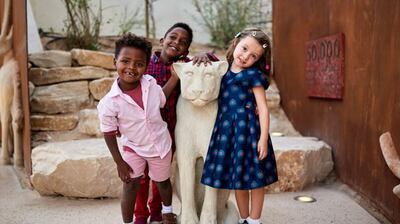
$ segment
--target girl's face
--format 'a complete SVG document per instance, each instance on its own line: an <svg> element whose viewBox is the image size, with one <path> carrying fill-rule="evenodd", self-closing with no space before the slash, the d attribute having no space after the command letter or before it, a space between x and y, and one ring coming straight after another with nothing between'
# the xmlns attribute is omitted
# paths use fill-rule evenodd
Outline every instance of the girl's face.
<svg viewBox="0 0 400 224"><path fill-rule="evenodd" d="M120 87L123 91L130 90L136 87L140 82L141 77L142 77L146 70L146 62L147 58L146 54L143 50L131 47L123 47L120 52L118 56L114 61L115 66L120 79Z"/></svg>
<svg viewBox="0 0 400 224"><path fill-rule="evenodd" d="M239 43L237 44L233 53L233 58L232 69L237 70L242 70L250 67L256 62L257 62L264 52L264 50L261 45L260 45L256 39L250 36L247 36L239 41Z"/></svg>

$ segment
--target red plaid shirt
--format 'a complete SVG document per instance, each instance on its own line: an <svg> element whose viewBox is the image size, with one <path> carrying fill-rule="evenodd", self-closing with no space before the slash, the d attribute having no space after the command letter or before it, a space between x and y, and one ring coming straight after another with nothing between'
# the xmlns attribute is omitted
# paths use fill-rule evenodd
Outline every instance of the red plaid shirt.
<svg viewBox="0 0 400 224"><path fill-rule="evenodd" d="M171 66L173 62L166 64L163 63L160 58L160 52L155 52L151 58L146 73L152 76L156 79L158 85L162 87L165 85L171 76ZM178 83L175 89L171 93L165 105L161 110L161 114L163 119L168 125L168 129L173 140L173 150L175 149L174 138L174 131L176 123L176 105L180 92L180 86ZM186 62L188 62L191 60L187 57L181 59Z"/></svg>
<svg viewBox="0 0 400 224"><path fill-rule="evenodd" d="M153 54L147 68L146 74L153 76L156 80L158 85L162 87L165 85L171 76L171 66L173 62L165 64L161 61L160 56L161 53L158 51ZM173 150L175 150L174 136L174 132L176 123L176 106L177 100L180 94L180 87L179 82L170 95L165 105L161 110L161 114L163 119L168 125L168 129L170 133L171 137L173 141ZM207 55L211 61L218 61L218 59L215 55L211 53L207 53ZM192 61L187 57L183 57L185 58L178 59L187 62Z"/></svg>

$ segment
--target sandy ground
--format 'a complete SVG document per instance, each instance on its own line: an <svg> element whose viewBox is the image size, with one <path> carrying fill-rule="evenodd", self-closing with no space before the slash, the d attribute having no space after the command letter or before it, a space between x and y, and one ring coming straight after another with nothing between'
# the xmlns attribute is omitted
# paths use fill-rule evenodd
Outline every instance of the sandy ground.
<svg viewBox="0 0 400 224"><path fill-rule="evenodd" d="M22 188L15 171L11 166L0 165L0 223L5 224L48 224L52 223L65 224L77 223L81 224L92 223L122 223L118 199L74 199L63 197L48 197L40 196L38 193L27 188ZM308 188L301 192L297 192L273 194L267 194L265 197L265 202L262 215L262 220L264 224L287 224L285 223L297 224L377 224L381 223L364 209L351 197L341 189L342 184L334 182ZM293 198L299 195L309 195L314 197L318 200L313 203L302 203L294 200ZM175 212L179 212L179 204L175 208ZM175 199L175 205L178 204Z"/></svg>

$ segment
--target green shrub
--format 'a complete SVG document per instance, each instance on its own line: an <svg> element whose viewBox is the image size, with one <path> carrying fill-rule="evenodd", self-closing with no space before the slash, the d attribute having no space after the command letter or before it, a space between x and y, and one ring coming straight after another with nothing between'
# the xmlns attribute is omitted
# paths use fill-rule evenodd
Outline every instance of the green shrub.
<svg viewBox="0 0 400 224"><path fill-rule="evenodd" d="M117 34L121 35L125 34L129 32L135 27L140 28L138 27L143 27L144 22L143 19L139 19L140 13L141 8L139 7L134 11L128 11L128 5L125 5L124 10L119 21L118 27L119 29L119 33Z"/></svg>
<svg viewBox="0 0 400 224"><path fill-rule="evenodd" d="M263 4L262 0L192 0L197 11L202 16L203 24L211 36L212 43L221 48L227 48L230 42L238 32L249 26L257 26L259 27L265 25L267 16L266 12L263 12Z"/></svg>
<svg viewBox="0 0 400 224"><path fill-rule="evenodd" d="M65 6L67 11L67 18L64 22L65 24L66 40L66 44L68 49L77 48L96 50L99 48L98 42L101 24L102 24L102 15L101 0L97 14L92 10L89 4L89 0L63 0Z"/></svg>

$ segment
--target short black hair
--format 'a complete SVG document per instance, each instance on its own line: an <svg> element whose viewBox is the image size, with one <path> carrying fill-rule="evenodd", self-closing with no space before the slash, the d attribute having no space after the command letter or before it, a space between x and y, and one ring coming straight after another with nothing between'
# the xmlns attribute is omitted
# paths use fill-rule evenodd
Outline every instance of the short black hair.
<svg viewBox="0 0 400 224"><path fill-rule="evenodd" d="M187 32L189 36L189 47L192 42L193 36L193 32L189 25L185 23L181 22L177 22L179 23L176 23L167 30L164 36L164 39L168 34L168 33L172 31L175 28L181 28L187 31Z"/></svg>
<svg viewBox="0 0 400 224"><path fill-rule="evenodd" d="M146 53L146 64L150 63L150 59L152 51L152 44L146 38L139 36L136 35L132 33L127 33L117 40L115 46L115 58L118 58L120 52L123 47L131 47L139 49Z"/></svg>

